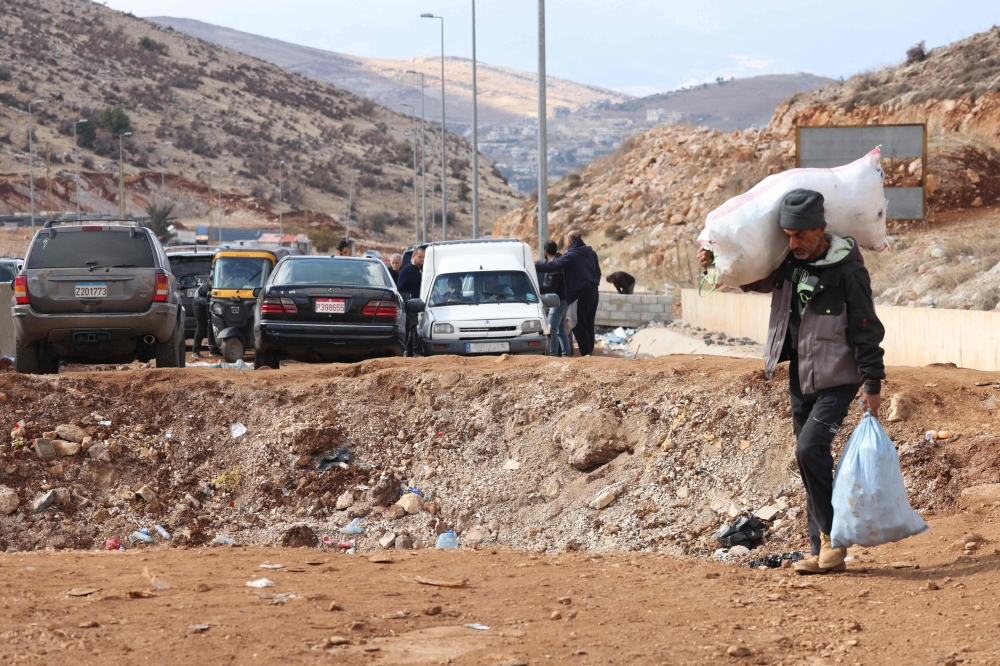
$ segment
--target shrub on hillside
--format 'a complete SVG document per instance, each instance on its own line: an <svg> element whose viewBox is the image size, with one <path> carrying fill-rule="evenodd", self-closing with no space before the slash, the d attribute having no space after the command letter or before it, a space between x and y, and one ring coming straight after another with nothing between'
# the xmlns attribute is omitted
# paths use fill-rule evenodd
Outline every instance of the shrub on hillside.
<svg viewBox="0 0 1000 666"><path fill-rule="evenodd" d="M169 51L167 46L164 44L156 41L147 36L144 36L139 39L139 46L145 50L163 55L168 55Z"/></svg>
<svg viewBox="0 0 1000 666"><path fill-rule="evenodd" d="M12 70L10 66L6 64L2 64L4 65L0 65L0 82L9 82L12 77Z"/></svg>
<svg viewBox="0 0 1000 666"><path fill-rule="evenodd" d="M98 120L98 125L115 135L120 135L124 133L133 131L133 127L130 119L121 106L106 106L100 113Z"/></svg>
<svg viewBox="0 0 1000 666"><path fill-rule="evenodd" d="M921 42L908 49L906 53L906 63L911 64L924 61L928 57L925 48L925 41L921 41Z"/></svg>

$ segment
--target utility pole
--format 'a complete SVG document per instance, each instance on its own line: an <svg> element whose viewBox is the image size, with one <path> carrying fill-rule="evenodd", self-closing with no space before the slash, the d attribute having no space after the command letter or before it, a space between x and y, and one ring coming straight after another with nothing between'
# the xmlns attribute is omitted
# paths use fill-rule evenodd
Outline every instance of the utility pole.
<svg viewBox="0 0 1000 666"><path fill-rule="evenodd" d="M415 110L412 104L401 104L401 106L410 108L411 114L411 130L410 134L413 157L413 184L414 206L414 225L415 239L414 248L419 244L419 219L417 189L417 154L415 142L416 138L415 125Z"/></svg>
<svg viewBox="0 0 1000 666"><path fill-rule="evenodd" d="M33 166L33 130L32 121L33 117L32 106L45 103L45 99L39 99L28 103L29 127L28 127L29 157L29 170L31 211L30 216L32 237L34 237L35 227L34 189Z"/></svg>
<svg viewBox="0 0 1000 666"><path fill-rule="evenodd" d="M279 231L279 235L283 236L283 228L282 205L282 169L285 164L284 159L279 162Z"/></svg>
<svg viewBox="0 0 1000 666"><path fill-rule="evenodd" d="M442 135L442 181L441 185L442 195L442 228L443 240L447 240L447 184L446 137L445 66L444 33L444 17L438 16L431 14L421 14L422 18L440 19L441 23L441 80L442 102L442 121L441 125Z"/></svg>
<svg viewBox="0 0 1000 666"><path fill-rule="evenodd" d="M547 158L546 85L545 18L545 0L538 0L538 146L538 252L539 260L545 260L543 248L548 239L547 198Z"/></svg>
<svg viewBox="0 0 1000 666"><path fill-rule="evenodd" d="M80 183L79 160L77 137L77 125L88 122L88 119L84 118L83 119L79 119L73 124L74 134L74 150L76 177L75 190L76 212L77 222L81 219L79 196Z"/></svg>
<svg viewBox="0 0 1000 666"><path fill-rule="evenodd" d="M477 98L477 69L476 46L476 19L475 0L472 0L472 94L473 116L473 158L472 162L473 180L472 186L473 204L472 236L474 240L479 238L479 180L478 157L478 121Z"/></svg>
<svg viewBox="0 0 1000 666"><path fill-rule="evenodd" d="M349 199L347 213L347 219L345 231L345 238L349 243L350 239L350 224L353 205L353 190L355 175L360 172L356 169L352 169L349 193Z"/></svg>

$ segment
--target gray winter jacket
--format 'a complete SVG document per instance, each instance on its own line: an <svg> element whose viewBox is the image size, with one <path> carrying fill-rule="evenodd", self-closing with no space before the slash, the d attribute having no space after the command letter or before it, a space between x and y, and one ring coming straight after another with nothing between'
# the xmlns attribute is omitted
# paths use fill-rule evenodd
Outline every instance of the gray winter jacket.
<svg viewBox="0 0 1000 666"><path fill-rule="evenodd" d="M818 279L801 318L797 343L799 382L805 396L833 387L864 383L866 392L872 394L880 393L881 380L885 378L884 353L880 345L884 337L884 329L875 312L869 276L856 243L852 238L840 238L827 234L830 249L823 258L807 265L808 271ZM772 378L777 364L788 359L783 353L796 286L793 281L794 257L790 252L784 263L769 278L741 287L745 291L771 293L772 297L765 365L767 377Z"/></svg>

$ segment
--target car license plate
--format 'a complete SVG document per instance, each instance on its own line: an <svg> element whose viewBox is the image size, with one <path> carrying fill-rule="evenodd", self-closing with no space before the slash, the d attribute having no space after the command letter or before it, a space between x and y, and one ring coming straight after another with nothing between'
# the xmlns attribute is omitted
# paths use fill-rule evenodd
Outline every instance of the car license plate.
<svg viewBox="0 0 1000 666"><path fill-rule="evenodd" d="M76 298L80 299L103 298L107 297L107 282L77 282L75 285L74 294Z"/></svg>
<svg viewBox="0 0 1000 666"><path fill-rule="evenodd" d="M195 298L197 294L197 288L191 288L186 291L186 296L189 298Z"/></svg>
<svg viewBox="0 0 1000 666"><path fill-rule="evenodd" d="M509 352L509 342L498 342L496 343L466 343L466 353L488 353Z"/></svg>
<svg viewBox="0 0 1000 666"><path fill-rule="evenodd" d="M315 306L315 313L323 313L342 314L346 312L346 303L344 299L316 299Z"/></svg>

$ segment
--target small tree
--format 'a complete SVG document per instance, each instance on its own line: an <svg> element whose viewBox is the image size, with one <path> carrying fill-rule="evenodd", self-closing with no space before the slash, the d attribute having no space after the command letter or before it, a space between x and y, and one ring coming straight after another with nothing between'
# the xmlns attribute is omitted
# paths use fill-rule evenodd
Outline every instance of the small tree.
<svg viewBox="0 0 1000 666"><path fill-rule="evenodd" d="M924 61L928 57L925 48L925 41L921 41L921 42L908 49L906 53L906 63L911 64Z"/></svg>
<svg viewBox="0 0 1000 666"><path fill-rule="evenodd" d="M470 186L464 181L460 181L458 189L458 197L460 201L468 201L471 190Z"/></svg>
<svg viewBox="0 0 1000 666"><path fill-rule="evenodd" d="M160 207L151 202L146 208L149 219L147 226L157 237L162 242L168 242L173 239L174 233L170 230L171 222L174 218L171 217L174 206L173 202Z"/></svg>
<svg viewBox="0 0 1000 666"><path fill-rule="evenodd" d="M104 107L99 116L98 123L100 126L115 135L120 135L124 133L133 131L133 127L128 116L124 111L120 105Z"/></svg>

